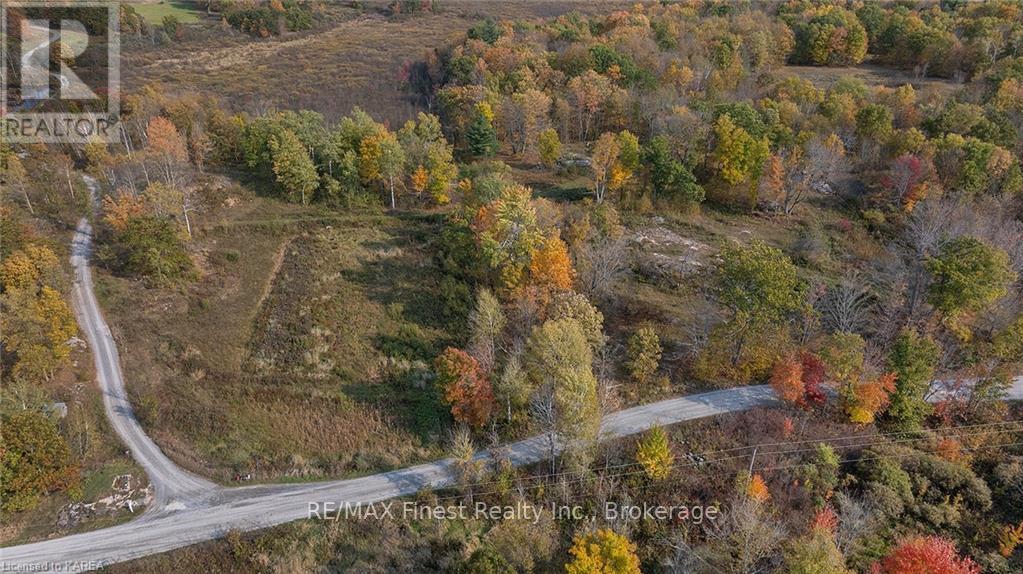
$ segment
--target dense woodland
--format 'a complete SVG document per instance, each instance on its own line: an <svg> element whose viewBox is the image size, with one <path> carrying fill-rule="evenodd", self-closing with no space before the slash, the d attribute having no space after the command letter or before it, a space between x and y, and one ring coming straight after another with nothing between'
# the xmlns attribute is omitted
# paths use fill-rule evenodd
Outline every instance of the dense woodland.
<svg viewBox="0 0 1023 574"><path fill-rule="evenodd" d="M291 109L286 101L249 105L168 83L151 83L123 97L123 139L116 145L2 147L4 198L0 243L3 320L2 516L25 517L50 497L83 500L82 471L113 455L98 409L56 417L51 403L65 398L88 358L73 361L77 328L68 301L67 230L89 204L78 170L100 181L96 261L108 300L171 309L195 322L235 295L221 291L255 246L273 245L279 260L259 259L266 292L254 292L235 358L194 333L135 343L147 353L132 359L132 339L120 341L127 361L161 363L163 381L128 381L141 421L178 462L219 477L258 471L260 480L326 478L395 467L444 453L455 458L460 486L420 500L560 503L704 504L722 509L717 521L604 520L376 521L291 525L144 560L123 571L190 570L210 560L224 571L695 572L1010 573L1023 568L1023 464L1019 405L1002 400L1023 362L1023 7L1014 2L649 2L526 20L479 17L463 34L390 70L418 112L397 126L361 110ZM598 443L600 416L655 399L752 384L769 384L781 400L779 406L655 429L635 438ZM208 1L198 26L228 27L252 42L274 42L330 29L332 15L319 1ZM219 409L267 408L281 392L318 427L311 439L233 419ZM152 24L127 6L121 12L127 50L191 40L174 16ZM550 438L551 456L532 468L514 469L494 447L495 465L475 462L476 452L535 434ZM458 3L422 0L372 5L352 1L351 7L415 27ZM361 285L387 305L371 334L334 302L349 293L337 285ZM396 285L353 273L339 245L373 262L394 254L413 259ZM374 409L365 424L387 455L354 444L357 456L338 451L352 404ZM365 372L342 364L359 360L344 337L374 341ZM642 241L656 232L682 251L661 252ZM431 425L397 430L410 411ZM109 310L129 334L134 314ZM312 410L309 397L330 398L328 411ZM251 232L234 223L260 219Z"/></svg>

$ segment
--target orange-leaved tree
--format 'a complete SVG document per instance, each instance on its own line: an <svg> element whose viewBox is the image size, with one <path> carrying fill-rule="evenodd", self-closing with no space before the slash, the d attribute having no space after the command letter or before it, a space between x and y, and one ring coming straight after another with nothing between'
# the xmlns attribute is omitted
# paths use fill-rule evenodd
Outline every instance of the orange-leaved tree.
<svg viewBox="0 0 1023 574"><path fill-rule="evenodd" d="M873 422L877 414L887 406L890 394L894 391L897 374L893 372L888 372L871 381L866 381L853 384L851 388L851 396L847 398L846 411L851 421L860 424L869 424Z"/></svg>
<svg viewBox="0 0 1023 574"><path fill-rule="evenodd" d="M793 356L787 356L779 359L774 365L769 382L775 392L783 401L798 405L803 405L805 390L802 379L802 363Z"/></svg>
<svg viewBox="0 0 1023 574"><path fill-rule="evenodd" d="M156 116L149 121L146 131L149 152L155 156L160 162L168 185L176 185L177 167L188 161L188 153L185 139L170 120L162 116Z"/></svg>
<svg viewBox="0 0 1023 574"><path fill-rule="evenodd" d="M571 289L575 274L567 247L556 231L543 240L542 244L531 254L529 270L530 282L536 286L551 291L561 291Z"/></svg>
<svg viewBox="0 0 1023 574"><path fill-rule="evenodd" d="M458 421L480 428L489 420L494 404L494 397L491 385L481 370L477 361L467 353L459 349L449 347L436 358L435 363L438 379L445 401L450 405L453 417Z"/></svg>

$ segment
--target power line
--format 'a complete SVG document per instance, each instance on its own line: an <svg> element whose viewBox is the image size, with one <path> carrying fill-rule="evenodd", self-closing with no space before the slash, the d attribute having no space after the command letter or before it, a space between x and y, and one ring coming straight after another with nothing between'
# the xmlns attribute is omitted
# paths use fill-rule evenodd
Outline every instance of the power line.
<svg viewBox="0 0 1023 574"><path fill-rule="evenodd" d="M837 437L837 440L872 437L874 440L852 444L834 446L841 449L864 448L886 444L907 444L931 440L939 437L933 435L892 441L879 440L893 435L897 436L912 433L901 432L897 433ZM1012 428L989 430L975 430L971 432L957 434L963 437L1023 431L1023 421L1008 421L1006 422L956 426L930 430L943 432L961 429L974 429L1012 425ZM578 479L557 483L563 485L585 482L594 478L588 475L589 470L582 470L536 475L526 478L529 482L564 476L588 474ZM743 454L700 461L677 461L668 468L699 467L705 465L746 458L747 454ZM811 448L769 451L761 455L788 455L817 451L817 446ZM814 440L788 441L767 444L774 446L804 444L812 442L820 444L833 439L818 439ZM646 473L645 468L634 471L618 473L602 474L599 478L615 478ZM712 455L717 453L732 452L739 449L758 448L762 445L751 445L746 447L739 447L717 451L707 451L702 455ZM500 483L500 479L453 486L464 488ZM604 467L600 470L623 469L640 466L639 462ZM505 489L481 492L473 492L471 496L483 496L505 492ZM515 487L519 490L538 488L547 485L543 483ZM449 500L463 498L464 494L438 498L438 500ZM840 462L858 462L857 458ZM764 467L757 470L770 470ZM997 446L1012 446L1011 444Z"/></svg>
<svg viewBox="0 0 1023 574"><path fill-rule="evenodd" d="M866 433L858 435L850 435L818 439L808 439L796 441L781 441L769 443L761 443L698 453L701 457L724 453L762 449L769 447L806 444L839 441L866 439L874 440L907 435L918 435L923 432L944 433L961 429L973 429L1023 425L1023 421L1001 421L992 423L982 423L939 428L922 431L905 431L886 433ZM542 474L530 476L529 480L559 477L569 475L585 474L590 472L586 469ZM602 467L601 470L618 469L640 466L642 463L634 462ZM502 482L501 480L491 480L489 481L478 481L465 485L466 487L487 485ZM791 454L816 450L816 445L814 448L787 452L772 451L763 454ZM748 453L743 453L735 456L715 459L716 462L748 457ZM501 460L494 456L494 449L487 453L490 462L498 462ZM865 445L833 445L841 448L851 448ZM935 436L928 435L915 440L927 440Z"/></svg>
<svg viewBox="0 0 1023 574"><path fill-rule="evenodd" d="M865 461L886 459L897 460L916 455L920 453L915 451L902 454L882 455L867 457L861 457L843 460L839 464L845 464ZM1023 442L1009 442L990 445L985 445L963 450L972 451L978 451L993 448L999 448L1023 445ZM790 468L821 465L818 462L796 464L757 468L756 471L778 470ZM687 477L677 477L656 483L645 484L638 487L642 490L655 486L661 486L681 481L686 478L692 478L691 474ZM603 479L608 478L621 478L645 473L645 469L630 472L607 475L601 475L597 478ZM562 500L575 500L586 497L590 497L593 495L582 493L566 497ZM461 498L465 498L463 494L459 496L442 497L435 499L439 502ZM535 489L545 486L545 483L526 487L519 487L518 491ZM500 494L504 491L490 491L481 493L471 493L475 496L485 496L489 494ZM577 480L562 482L557 485L565 485L585 482L586 478ZM706 476L711 474L710 469L704 469L698 473ZM708 462L720 462L719 460Z"/></svg>

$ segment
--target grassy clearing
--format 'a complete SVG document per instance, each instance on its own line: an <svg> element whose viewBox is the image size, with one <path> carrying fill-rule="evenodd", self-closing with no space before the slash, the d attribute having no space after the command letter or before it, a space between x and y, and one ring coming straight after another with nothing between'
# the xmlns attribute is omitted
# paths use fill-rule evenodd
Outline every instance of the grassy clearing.
<svg viewBox="0 0 1023 574"><path fill-rule="evenodd" d="M253 473L257 479L298 479L358 473L394 467L439 455L437 448L449 418L425 373L427 363L452 340L461 316L444 305L446 284L432 260L432 245L441 221L436 216L388 216L371 213L344 217L254 197L237 188L229 193L241 203L209 216L198 239L202 277L196 283L161 289L143 289L129 280L102 276L102 302L121 347L128 382L139 416L162 448L183 465L223 481L238 473Z"/></svg>
<svg viewBox="0 0 1023 574"><path fill-rule="evenodd" d="M576 10L587 12L631 5L627 2L591 3L577 1L518 0L507 2L445 2L440 13L390 19L381 12L387 2L370 2L364 10L353 9L347 2L326 3L331 26L269 39L258 39L211 22L196 38L166 46L137 45L124 49L122 75L127 92L151 82L189 86L189 90L218 96L251 113L268 103L283 109L311 109L337 119L358 105L395 129L422 110L403 91L398 73L404 63L420 60L427 51L447 45L453 36L464 32L477 21L486 17L534 19ZM148 5L152 10L162 5Z"/></svg>
<svg viewBox="0 0 1023 574"><path fill-rule="evenodd" d="M826 89L840 79L856 78L869 86L880 85L890 87L898 87L908 83L924 94L939 95L946 95L958 86L955 82L939 78L927 77L919 77L911 72L891 67L867 64L862 64L858 66L838 67L797 66L786 66L781 70L799 76L812 82L820 89Z"/></svg>
<svg viewBox="0 0 1023 574"><path fill-rule="evenodd" d="M198 22L201 17L201 13L192 2L172 0L162 0L164 1L138 3L133 6L137 13L142 16L151 24L161 24L164 18L168 16L173 16L181 23L191 23Z"/></svg>

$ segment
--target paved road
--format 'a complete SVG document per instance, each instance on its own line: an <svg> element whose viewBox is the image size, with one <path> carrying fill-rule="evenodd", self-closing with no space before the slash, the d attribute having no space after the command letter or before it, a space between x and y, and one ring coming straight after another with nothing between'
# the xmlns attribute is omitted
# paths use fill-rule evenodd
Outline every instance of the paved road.
<svg viewBox="0 0 1023 574"><path fill-rule="evenodd" d="M93 350L109 416L116 429L157 487L157 503L138 519L119 526L0 550L0 571L26 571L57 570L72 562L82 569L92 569L217 538L232 530L254 530L310 517L310 504L371 503L415 493L427 487L441 487L453 484L450 459L360 478L298 485L261 485L225 489L177 468L142 431L126 399L115 346L94 298L87 260L91 237L87 221L80 222L72 257L77 276L74 304ZM771 388L752 385L666 400L613 413L602 420L601 439L628 436L656 426L775 404L777 400ZM547 454L547 438L538 436L505 446L503 454L518 466L543 460ZM1023 376L1016 379L1009 398L1023 400ZM478 456L488 460L486 451Z"/></svg>

